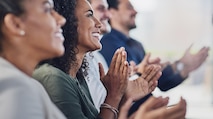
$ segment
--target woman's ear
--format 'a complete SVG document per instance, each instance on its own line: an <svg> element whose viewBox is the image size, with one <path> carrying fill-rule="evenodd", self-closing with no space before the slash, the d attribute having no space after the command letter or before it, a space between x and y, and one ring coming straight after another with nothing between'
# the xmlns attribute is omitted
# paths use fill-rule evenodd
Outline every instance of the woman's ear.
<svg viewBox="0 0 213 119"><path fill-rule="evenodd" d="M4 19L4 25L5 27L8 31L9 32L12 34L21 36L25 35L24 27L23 26L23 22L21 18L16 16L12 14L7 14Z"/></svg>

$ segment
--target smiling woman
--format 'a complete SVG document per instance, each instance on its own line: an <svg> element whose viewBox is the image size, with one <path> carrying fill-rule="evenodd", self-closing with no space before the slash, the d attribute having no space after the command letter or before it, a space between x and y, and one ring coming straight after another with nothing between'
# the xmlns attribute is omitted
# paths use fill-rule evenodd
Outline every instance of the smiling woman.
<svg viewBox="0 0 213 119"><path fill-rule="evenodd" d="M1 101L0 112L0 118L3 119L63 119L65 118L59 110L55 106L50 100L48 96L43 88L38 82L31 78L34 69L39 62L46 59L55 57L60 56L64 53L63 41L64 41L61 28L65 24L65 19L56 12L53 8L53 2L49 0L0 0L0 44L0 73L1 71L0 80L0 97ZM36 18L40 18L39 20Z"/></svg>
<svg viewBox="0 0 213 119"><path fill-rule="evenodd" d="M94 16L93 10L92 9L89 3L88 5L82 4L78 4L76 8L77 9L76 14L78 21L78 28L77 32L82 35L77 36L79 37L78 44L79 51L81 49L82 49L86 50L83 52L87 52L96 50L101 48L100 38L100 31L101 25L100 21L97 20Z"/></svg>
<svg viewBox="0 0 213 119"><path fill-rule="evenodd" d="M99 37L100 33L101 23L96 18L93 14L93 10L87 0L54 0L57 11L67 18L67 22L63 28L64 32L65 40L64 47L65 45L65 54L61 57L56 58L51 60L46 64L41 65L34 71L33 77L37 79L45 88L52 100L65 115L69 119L94 119L99 118L106 119L113 119L118 116L118 107L127 85L128 69L128 64L126 61L126 53L123 48L117 50L116 54L113 60L112 67L110 71L112 75L108 76L105 80L107 87L108 95L105 101L105 106L109 105L114 108L107 109L106 107L101 108L100 114L96 109L91 98L86 82L82 74L87 71L87 62L83 60L86 53L92 51L99 49L101 46Z"/></svg>

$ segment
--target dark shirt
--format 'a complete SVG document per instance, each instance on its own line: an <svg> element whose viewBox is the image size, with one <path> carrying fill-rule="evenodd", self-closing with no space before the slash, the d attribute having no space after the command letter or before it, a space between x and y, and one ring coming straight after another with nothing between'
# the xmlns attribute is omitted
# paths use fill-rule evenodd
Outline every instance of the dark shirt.
<svg viewBox="0 0 213 119"><path fill-rule="evenodd" d="M114 29L112 29L111 32L103 36L101 40L102 46L103 44L102 49L100 52L104 57L108 65L109 66L111 62L113 55L116 50L121 47L125 47L125 49L127 53L127 60L130 61L132 60L133 61L137 64L139 64L143 59L145 55L145 51L141 43L131 38L126 37L125 35L118 31ZM162 91L166 91L178 85L183 82L184 79L178 73L174 73L171 66L169 64L163 71L161 76L158 82L158 86Z"/></svg>

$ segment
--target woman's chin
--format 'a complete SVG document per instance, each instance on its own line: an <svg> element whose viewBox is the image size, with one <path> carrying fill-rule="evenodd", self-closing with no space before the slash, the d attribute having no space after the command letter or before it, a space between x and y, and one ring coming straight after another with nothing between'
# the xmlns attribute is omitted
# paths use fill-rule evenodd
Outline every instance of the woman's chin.
<svg viewBox="0 0 213 119"><path fill-rule="evenodd" d="M65 51L64 47L59 49L53 54L52 58L59 57L63 56Z"/></svg>

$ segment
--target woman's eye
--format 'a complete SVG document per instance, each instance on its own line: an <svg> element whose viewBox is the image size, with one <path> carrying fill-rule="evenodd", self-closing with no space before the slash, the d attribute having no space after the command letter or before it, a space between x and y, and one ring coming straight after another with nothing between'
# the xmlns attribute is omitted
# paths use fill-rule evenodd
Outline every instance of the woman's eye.
<svg viewBox="0 0 213 119"><path fill-rule="evenodd" d="M87 17L92 17L93 16L93 12L91 11L89 11L87 15Z"/></svg>
<svg viewBox="0 0 213 119"><path fill-rule="evenodd" d="M94 15L90 13L90 14L87 15L88 17L92 17Z"/></svg>
<svg viewBox="0 0 213 119"><path fill-rule="evenodd" d="M45 5L44 3L44 11L45 13L49 13L53 11L53 5L52 7L50 3L46 3Z"/></svg>
<svg viewBox="0 0 213 119"><path fill-rule="evenodd" d="M53 9L51 8L45 8L45 12L48 13L52 12Z"/></svg>

